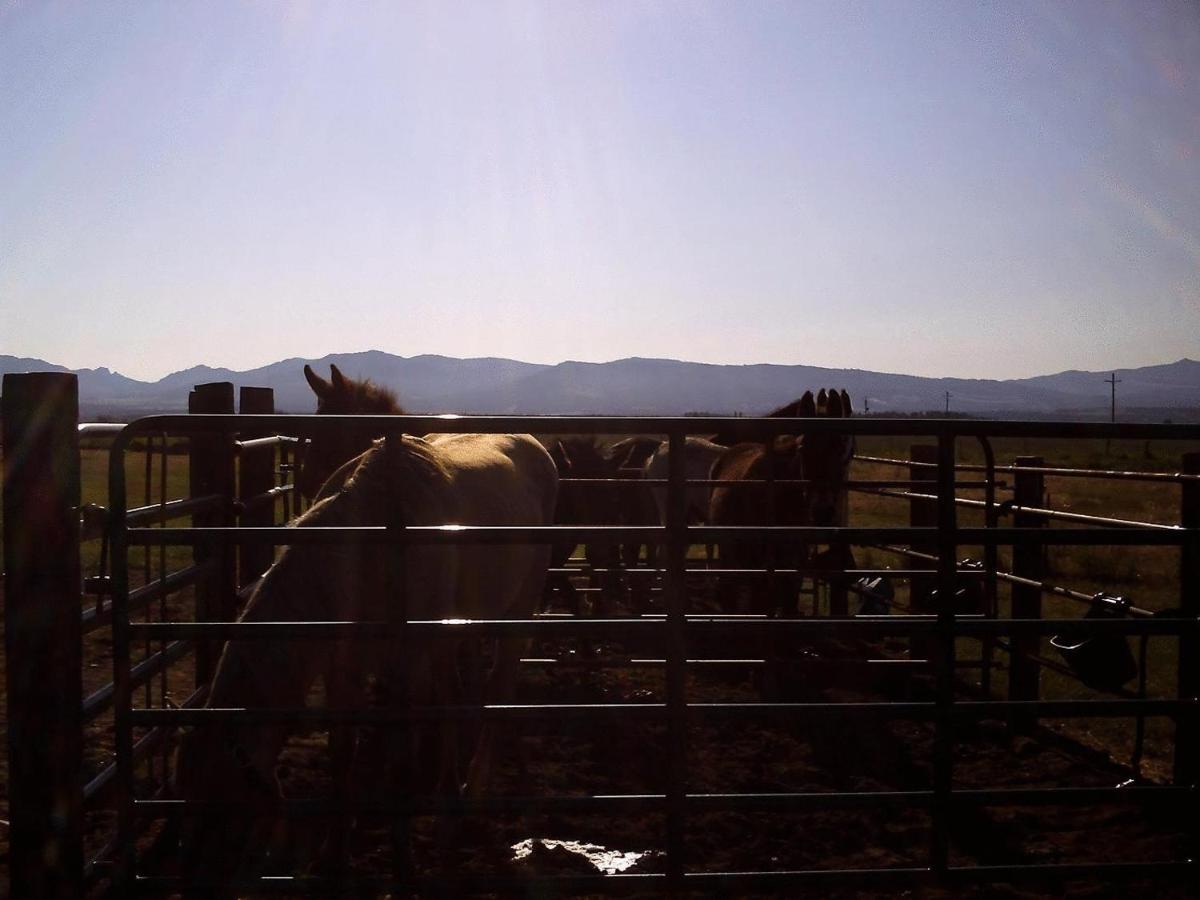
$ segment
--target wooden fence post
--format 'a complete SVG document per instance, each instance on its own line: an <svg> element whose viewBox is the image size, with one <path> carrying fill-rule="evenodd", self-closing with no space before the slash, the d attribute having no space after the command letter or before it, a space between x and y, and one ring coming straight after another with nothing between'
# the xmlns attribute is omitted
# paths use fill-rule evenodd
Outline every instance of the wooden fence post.
<svg viewBox="0 0 1200 900"><path fill-rule="evenodd" d="M65 898L82 896L82 685L81 570L79 556L80 483L77 376L67 373L6 374L3 379L3 489L9 813L9 880L11 897Z"/></svg>
<svg viewBox="0 0 1200 900"><path fill-rule="evenodd" d="M936 577L927 575L910 577L910 611L915 614L935 613L936 609L929 602L929 596L936 586ZM936 527L938 523L938 505L936 500L912 498L909 505L909 523L911 527ZM937 490L937 469L924 465L911 465L909 472L910 481L927 483L913 484L910 490L915 493L934 494ZM938 449L936 445L921 444L910 446L910 461L914 463L936 464L938 460ZM915 659L933 660L936 647L931 638L915 637L911 643L911 656ZM909 549L923 554L936 555L938 551L937 542L912 542ZM931 568L927 560L913 558L908 564L915 568Z"/></svg>
<svg viewBox="0 0 1200 900"><path fill-rule="evenodd" d="M275 488L275 471L276 447L242 449L238 456L238 500L243 504ZM248 545L240 548L239 555L238 586L244 586L259 577L272 563L275 549L268 545ZM241 387L239 393L239 414L274 414L273 389L258 387ZM239 524L243 526L270 526L275 524L275 502L261 502L240 509ZM265 430L238 432L243 440L268 436Z"/></svg>
<svg viewBox="0 0 1200 900"><path fill-rule="evenodd" d="M1035 657L1041 654L1042 637L1034 633L1011 635L1009 699L1015 701L1037 701L1040 697L1040 664ZM1044 547L1039 544L1014 545L1012 553L1012 573L1020 577L1040 582L1044 575ZM1014 475L1014 504L1025 507L1044 507L1044 480L1042 474L1017 471ZM1011 587L1011 619L1040 619L1042 615L1042 591L1038 588L1015 584ZM1017 528L1037 528L1044 526L1044 519L1035 515L1015 513L1012 525ZM1017 731L1027 731L1037 722L1034 717L1019 715L1012 718L1011 723ZM1041 467L1045 462L1040 456L1016 457L1015 467Z"/></svg>
<svg viewBox="0 0 1200 900"><path fill-rule="evenodd" d="M232 511L235 477L235 461L231 431L214 431L191 436L189 463L190 494L193 498L217 493L226 500L218 509L194 514L193 527L229 526L233 524ZM216 561L216 572L196 584L196 621L228 621L234 617L236 610L236 574L235 554L230 544L216 546L196 545L193 560L198 564L211 560ZM189 413L234 413L234 388L232 382L198 384L189 396ZM196 647L196 685L210 682L220 648L220 641L203 641Z"/></svg>
<svg viewBox="0 0 1200 900"><path fill-rule="evenodd" d="M1177 785L1194 785L1200 776L1200 722L1195 712L1186 712L1177 719L1174 764L1174 780ZM1200 539L1190 537L1181 549L1180 598L1181 617L1200 618ZM1194 698L1200 695L1200 661L1196 658L1200 650L1200 641L1193 630L1179 640L1178 693L1179 698ZM1181 513L1180 524L1193 529L1200 528L1200 483L1192 481L1182 484ZM1183 455L1183 473L1200 475L1200 453L1190 452Z"/></svg>

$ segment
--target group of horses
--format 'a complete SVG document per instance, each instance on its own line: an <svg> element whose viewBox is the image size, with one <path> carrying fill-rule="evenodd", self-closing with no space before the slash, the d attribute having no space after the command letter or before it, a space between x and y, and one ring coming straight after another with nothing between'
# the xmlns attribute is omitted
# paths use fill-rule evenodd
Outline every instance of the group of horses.
<svg viewBox="0 0 1200 900"><path fill-rule="evenodd" d="M293 527L445 525L506 526L649 524L665 522L668 446L643 436L606 445L588 438L546 440L516 434L377 434L349 426L313 437L295 484L312 502ZM563 585L562 567L574 544L410 543L401 548L352 540L336 543L284 547L247 602L238 621L382 621L406 619L530 619L543 607L548 570L559 570L549 583ZM300 707L319 678L331 709L367 708L369 681L400 686L415 704L497 703L512 699L523 640L506 637L490 648L491 665L479 685L468 689L460 672L463 642L445 638L407 645L403 659L388 641L229 640L222 652L206 699L209 708ZM761 511L771 508L773 524L837 524L845 521L845 482L854 440L835 431L779 436L765 443L736 441L722 435L686 440L688 518L717 525L765 524ZM175 770L175 792L180 798L249 803L249 814L214 813L190 818L182 833L185 869L193 874L244 870L253 848L271 844L270 830L281 794L275 769L290 727L274 722L196 727L182 739ZM475 733L465 772L459 770L461 739L452 717L433 730L408 729L384 759L435 761L422 778L441 792L478 796L486 787L494 739L489 719ZM327 381L305 365L304 373L317 398L317 414L404 414L391 391L345 376L334 366ZM846 392L821 390L771 413L773 417L845 418L852 412ZM357 730L342 725L330 731L336 789L345 797L362 790L352 782ZM594 568L610 573L639 564L642 547L597 545L588 558ZM729 571L759 568L767 551L753 544L719 546L720 565ZM771 564L800 571L807 549L797 545L779 549ZM750 592L760 612L787 601ZM744 586L729 578L726 602L736 603ZM633 481L614 491L598 480Z"/></svg>

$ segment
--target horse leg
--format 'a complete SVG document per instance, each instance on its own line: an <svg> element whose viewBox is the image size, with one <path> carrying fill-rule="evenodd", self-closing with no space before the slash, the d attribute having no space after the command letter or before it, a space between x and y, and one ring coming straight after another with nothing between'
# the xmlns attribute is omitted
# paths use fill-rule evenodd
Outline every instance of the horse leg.
<svg viewBox="0 0 1200 900"><path fill-rule="evenodd" d="M641 563L641 558L643 543L631 543L622 546L622 551L629 589L631 609L635 615L643 615L650 611L650 597L651 587Z"/></svg>
<svg viewBox="0 0 1200 900"><path fill-rule="evenodd" d="M528 649L529 641L523 638L508 638L496 641L495 658L491 674L488 681L486 702L490 704L511 701L515 694L516 682L521 655ZM505 615L519 617L530 615L535 607L544 582L549 549L544 552L535 550L531 555L528 567L519 588L503 606ZM487 719L483 724L469 768L464 794L469 797L479 797L486 788L491 762L492 743L494 739L495 723Z"/></svg>
<svg viewBox="0 0 1200 900"><path fill-rule="evenodd" d="M593 603L592 616L598 618L607 618L612 615L613 610L624 597L625 582L621 554L621 547L616 544L606 544L598 545L588 544L588 560L593 570L591 585L599 588L598 599ZM604 571L597 577L594 570L598 568Z"/></svg>
<svg viewBox="0 0 1200 900"><path fill-rule="evenodd" d="M487 687L486 703L493 704L506 701L513 697L520 658L528 641L522 638L505 638L497 641L496 658ZM495 734L495 723L487 719L482 726L468 770L467 778L463 791L466 796L474 798L480 797L486 788L491 764L492 746Z"/></svg>
<svg viewBox="0 0 1200 900"><path fill-rule="evenodd" d="M353 725L334 725L329 732L329 741L334 799L341 800L358 797L355 769L358 746L358 731ZM320 869L327 871L344 872L349 868L349 837L354 824L354 816L348 813L336 813L329 818L327 833L319 860ZM325 675L327 706L336 709L361 708L366 695L360 680L348 674L345 660L335 660Z"/></svg>
<svg viewBox="0 0 1200 900"><path fill-rule="evenodd" d="M478 640L469 638L464 641L447 644L444 652L439 649L432 660L432 695L438 705L449 706L463 702L476 703L479 699L483 668L482 649ZM437 736L430 736L436 755L437 773L435 783L439 792L451 794L457 793L461 785L459 764L460 746L458 723L452 717L444 719L437 729ZM460 661L464 668L460 671Z"/></svg>

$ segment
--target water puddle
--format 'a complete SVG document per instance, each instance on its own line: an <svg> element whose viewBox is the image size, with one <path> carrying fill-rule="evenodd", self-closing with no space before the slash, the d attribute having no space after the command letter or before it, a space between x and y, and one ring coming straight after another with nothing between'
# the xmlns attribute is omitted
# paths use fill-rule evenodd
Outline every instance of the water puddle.
<svg viewBox="0 0 1200 900"><path fill-rule="evenodd" d="M586 860L603 874L610 875L624 872L646 857L652 855L657 851L644 851L640 852L612 850L599 845L579 842L542 838L544 839L527 839L512 845L513 861L518 861L528 858L540 849L549 850L564 850L577 855Z"/></svg>

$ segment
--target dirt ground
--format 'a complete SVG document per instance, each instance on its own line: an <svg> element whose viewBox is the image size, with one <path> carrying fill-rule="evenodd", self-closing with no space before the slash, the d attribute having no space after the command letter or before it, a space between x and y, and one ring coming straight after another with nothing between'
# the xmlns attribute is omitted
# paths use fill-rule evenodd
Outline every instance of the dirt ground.
<svg viewBox="0 0 1200 900"><path fill-rule="evenodd" d="M874 721L857 717L723 720L714 716L688 729L687 791L695 793L922 790L932 787L933 726L906 720ZM597 864L629 873L664 871L665 816L654 813L638 816L514 815L464 822L456 830L430 818L413 819L411 853L419 875L595 875ZM686 867L697 872L920 867L929 861L931 820L926 810L880 809L789 812L715 812L688 816ZM954 866L1167 861L1188 857L1188 837L1180 819L1127 804L1107 807L999 806L960 812L952 822L950 860ZM525 725L505 734L491 788L494 795L531 797L663 792L668 776L665 724L602 718ZM959 788L1112 787L1129 780L1128 770L1046 733L1013 734L1003 723L986 721L961 727L954 734L954 787ZM531 664L523 671L518 703L660 703L664 698L663 673L659 668L600 668L575 665L581 658L614 659L653 654L654 647L608 642L586 648L570 640L534 647L534 657L556 661ZM928 698L933 687L927 677L870 679L851 687L822 673L823 659L887 655L901 648L894 640L890 645L821 644L805 646L803 674L775 679L776 699L828 701ZM1031 886L987 885L959 889L915 888L902 896L1038 897L1079 896L1191 896L1189 886L1162 880L1121 885L1085 882ZM318 732L294 737L282 757L285 793L291 797L322 797L330 784L326 734ZM760 676L737 666L696 671L689 678L689 699L703 701L761 701ZM392 866L390 826L386 822L362 820L351 834L351 856L355 874L387 878ZM297 866L276 862L285 871L303 871L324 837L320 824L297 825L288 841ZM824 886L811 897L897 896L894 891L867 891ZM373 769L368 748L362 778L383 782L382 766ZM368 730L362 737L367 748L378 736Z"/></svg>
<svg viewBox="0 0 1200 900"><path fill-rule="evenodd" d="M933 725L905 720L873 721L861 718L723 719L711 717L688 728L686 789L692 793L922 790L932 786ZM931 820L927 810L882 809L790 812L715 812L688 816L686 839L688 870L699 872L918 867L929 860ZM500 816L452 831L431 819L414 819L412 853L417 871L425 874L558 875L596 874L598 864L629 873L663 871L666 817L656 813L633 817L561 815ZM1105 807L991 807L961 812L952 823L952 865L1170 861L1189 856L1186 830L1178 819L1127 805ZM492 786L493 794L530 797L663 792L667 779L666 727L659 722L605 718L529 724L504 736ZM1046 732L1016 735L998 721L961 726L954 735L954 787L1111 787L1129 780L1128 770ZM655 647L613 642L585 646L570 640L535 646L532 656L547 661L524 667L518 703L660 703L665 697L663 671L658 667L607 668L577 663L655 655ZM903 644L894 638L884 645L823 644L797 648L808 662L797 674L775 678L774 697L789 700L846 701L929 697L932 686L926 676L862 680L853 687L822 672L823 660L901 655ZM330 786L326 733L296 735L282 756L284 790L289 797L321 796ZM697 668L689 675L688 694L693 701L761 701L761 676L742 666ZM363 820L352 832L351 853L356 873L387 876L393 863L388 824ZM1016 887L993 885L954 891L925 888L908 896L1111 896L1116 885L1075 883ZM88 689L107 681L110 641L103 630L89 639ZM95 770L111 758L111 718L94 724L86 750L87 766ZM318 823L294 829L290 846L301 872L325 836ZM1121 885L1122 896L1188 896L1187 886L1162 882ZM112 814L99 810L88 815L88 849L100 848L112 826ZM166 687L174 699L186 693L192 675L185 665ZM894 892L822 889L815 896L895 896ZM140 782L148 796L162 777L161 761ZM0 790L6 804L7 771L0 772ZM378 778L366 752L366 779ZM6 852L6 829L0 831L0 852ZM362 735L367 748L378 736Z"/></svg>

